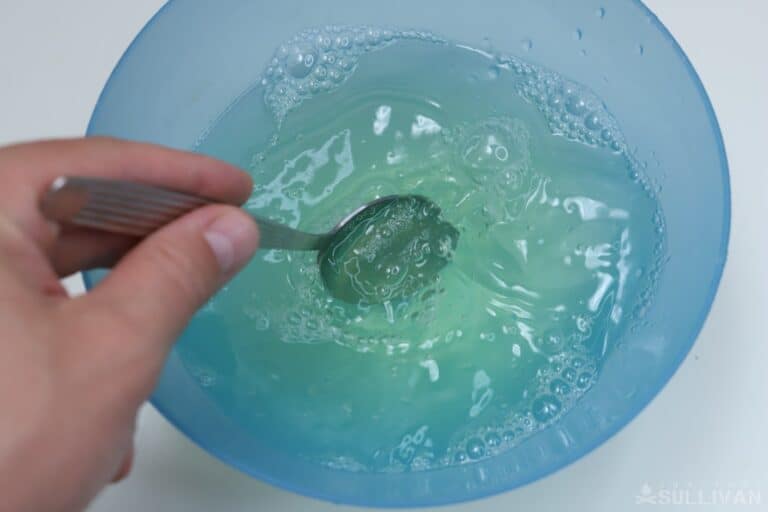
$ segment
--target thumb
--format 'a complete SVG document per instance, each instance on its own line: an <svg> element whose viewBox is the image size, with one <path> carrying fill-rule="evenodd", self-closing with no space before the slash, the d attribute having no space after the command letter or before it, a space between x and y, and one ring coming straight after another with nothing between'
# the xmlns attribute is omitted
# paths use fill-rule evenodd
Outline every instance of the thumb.
<svg viewBox="0 0 768 512"><path fill-rule="evenodd" d="M248 262L258 246L258 230L256 224L245 212L233 206L211 205L194 211L164 227L143 241L123 258L107 277L85 298L109 318L118 315L119 321L128 323L127 328L142 339L137 341L170 346L196 311L230 278Z"/></svg>

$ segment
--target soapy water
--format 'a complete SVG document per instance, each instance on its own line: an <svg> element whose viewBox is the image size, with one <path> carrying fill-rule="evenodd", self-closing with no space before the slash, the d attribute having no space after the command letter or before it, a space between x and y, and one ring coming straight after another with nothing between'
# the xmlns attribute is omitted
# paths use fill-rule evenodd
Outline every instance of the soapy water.
<svg viewBox="0 0 768 512"><path fill-rule="evenodd" d="M445 40L425 31L402 31L363 26L359 27L330 26L323 29L309 29L295 36L277 49L262 79L265 101L279 122L288 112L315 95L335 89L354 73L361 57L371 52L405 40L413 40L438 44L449 44ZM588 89L553 72L532 65L511 55L501 54L495 55L481 50L471 49L487 56L492 62L485 78L494 78L504 71L512 71L522 78L517 85L516 92L537 106L545 116L553 133L594 145L609 147L615 151L624 151L625 145L615 120L608 114L602 101ZM429 124L429 118L421 118L422 125L416 128L418 134L438 128ZM384 106L382 111L376 114L381 127L390 114Z"/></svg>
<svg viewBox="0 0 768 512"><path fill-rule="evenodd" d="M329 27L300 33L278 49L258 85L223 116L200 143L201 150L251 169L256 185L246 208L308 231L325 231L365 201L392 194L420 194L435 202L460 235L450 251L451 262L422 291L392 296L381 304L344 302L328 294L313 253L265 251L204 309L193 327L210 330L216 347L182 342L178 349L191 374L231 416L265 442L318 463L350 471L414 471L468 463L511 449L560 419L591 386L625 330L641 321L662 265L664 222L653 189L628 149L617 123L599 99L586 88L511 56L472 49L423 32L361 27ZM401 270L413 266L424 256L414 249L380 270L396 284ZM398 223L373 227L382 238L397 236ZM257 137L255 126L273 126Z"/></svg>
<svg viewBox="0 0 768 512"><path fill-rule="evenodd" d="M364 26L356 27L329 26L323 29L309 29L298 34L287 41L277 49L264 73L261 84L264 88L264 99L278 120L282 120L289 111L297 107L305 100L319 93L330 91L342 83L355 72L360 57L376 49L380 49L396 42L409 39L433 42L441 41L435 36L425 31L403 31Z"/></svg>

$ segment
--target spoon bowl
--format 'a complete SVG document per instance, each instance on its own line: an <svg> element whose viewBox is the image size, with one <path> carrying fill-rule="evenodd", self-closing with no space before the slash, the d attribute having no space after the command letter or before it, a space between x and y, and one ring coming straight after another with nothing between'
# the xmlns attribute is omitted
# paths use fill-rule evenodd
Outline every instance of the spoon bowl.
<svg viewBox="0 0 768 512"><path fill-rule="evenodd" d="M337 298L349 302L379 303L409 297L438 279L438 272L449 263L460 234L454 226L442 219L440 207L425 197L414 195L384 197L371 202L356 210L339 223L329 234L328 245L317 254L322 278L329 292Z"/></svg>

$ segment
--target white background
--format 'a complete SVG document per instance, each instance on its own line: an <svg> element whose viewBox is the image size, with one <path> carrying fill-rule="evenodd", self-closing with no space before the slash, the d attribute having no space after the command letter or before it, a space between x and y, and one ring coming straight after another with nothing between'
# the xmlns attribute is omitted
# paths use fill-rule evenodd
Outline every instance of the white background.
<svg viewBox="0 0 768 512"><path fill-rule="evenodd" d="M734 487L761 492L763 505L752 509L768 509L768 379L764 370L768 361L768 231L765 227L768 185L768 66L763 52L768 48L768 3L763 0L646 0L678 40L700 74L714 104L723 131L730 163L733 193L733 219L729 261L712 313L690 356L658 398L621 433L582 460L545 479L511 493L465 505L440 509L447 511L611 511L636 510L635 497L646 482L654 489L692 486L709 494L712 489ZM99 92L120 55L145 22L162 5L162 0L0 0L0 144L33 138L82 135ZM150 407L143 408L139 423L136 466L128 480L105 491L89 509L93 511L293 511L349 509L298 497L245 477L209 456L177 433ZM742 506L705 506L707 510L735 510Z"/></svg>

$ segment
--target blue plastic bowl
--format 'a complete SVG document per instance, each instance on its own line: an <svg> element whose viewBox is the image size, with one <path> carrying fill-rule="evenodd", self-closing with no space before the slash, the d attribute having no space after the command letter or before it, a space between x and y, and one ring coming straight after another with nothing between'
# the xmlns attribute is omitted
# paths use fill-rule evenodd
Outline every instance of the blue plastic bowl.
<svg viewBox="0 0 768 512"><path fill-rule="evenodd" d="M473 499L512 489L562 468L601 444L631 420L658 393L688 353L709 311L725 263L730 217L728 169L720 131L709 100L691 64L670 34L641 2L626 0L548 0L476 0L469 2L442 0L367 2L348 0L257 2L238 0L212 2L191 0L170 2L150 21L128 49L105 86L87 132L153 142L179 148L191 148L205 130L234 100L257 80L277 44L306 27L329 24L376 25L426 29L455 40L481 46L486 37L494 46L555 70L595 90L619 121L640 162L647 162L647 174L662 186L659 195L666 218L669 258L642 327L625 335L621 348L613 351L594 387L562 420L509 452L472 464L426 472L391 474L351 473L318 466L283 454L253 438L221 413L186 371L175 352L170 358L152 400L156 407L185 434L214 455L249 474L295 492L339 502L378 506L434 505ZM99 276L93 273L86 277L92 284ZM203 335L190 329L183 336ZM578 28L583 32L580 40L573 35Z"/></svg>

